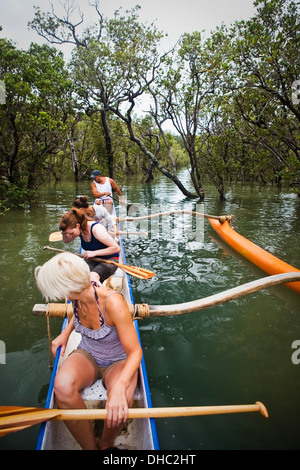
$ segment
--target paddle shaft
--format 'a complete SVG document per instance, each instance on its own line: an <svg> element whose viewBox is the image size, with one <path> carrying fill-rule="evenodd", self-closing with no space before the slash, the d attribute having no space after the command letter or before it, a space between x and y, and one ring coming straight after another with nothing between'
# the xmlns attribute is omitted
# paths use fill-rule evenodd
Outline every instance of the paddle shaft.
<svg viewBox="0 0 300 470"><path fill-rule="evenodd" d="M147 408L135 408L129 409L128 417L132 419L141 418L157 418L178 417L195 416L206 415L223 414L247 412L260 412L263 416L268 417L268 413L264 405L257 401L255 404L249 405L236 405L214 406L177 407ZM97 410L93 409L87 410L60 410L61 414L55 418L55 420L90 419L106 419L107 415L107 409L101 409Z"/></svg>
<svg viewBox="0 0 300 470"><path fill-rule="evenodd" d="M116 265L119 267L123 266L122 264L108 260L96 257L92 258L90 258L94 261L104 262L104 263ZM42 249L47 249L53 251L63 253L68 253L66 252L68 251L46 246ZM79 253L74 253L78 256L82 258L85 256Z"/></svg>
<svg viewBox="0 0 300 470"><path fill-rule="evenodd" d="M5 407L0 407L0 436L2 436L48 420L95 420L100 419L105 420L107 417L107 409L78 409L72 410L17 407ZM205 406L185 407L142 408L129 408L128 419L145 418L162 418L225 414L233 413L254 412L260 412L264 417L268 418L268 413L265 405L260 402L256 402L255 404L245 405Z"/></svg>
<svg viewBox="0 0 300 470"><path fill-rule="evenodd" d="M97 262L103 262L108 264L112 264L118 267L124 271L125 272L136 277L143 279L148 279L154 276L155 273L145 269L133 266L127 265L96 257L92 258L88 258L90 259ZM47 249L53 251L61 253L68 253L68 251L55 248L47 246L46 245L43 249ZM78 257L84 258L84 255L83 255L79 253L75 253Z"/></svg>

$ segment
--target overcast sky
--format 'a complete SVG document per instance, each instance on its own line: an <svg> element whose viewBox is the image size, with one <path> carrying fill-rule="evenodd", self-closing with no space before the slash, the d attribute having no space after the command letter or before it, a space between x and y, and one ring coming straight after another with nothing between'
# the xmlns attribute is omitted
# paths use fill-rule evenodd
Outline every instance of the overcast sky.
<svg viewBox="0 0 300 470"><path fill-rule="evenodd" d="M113 12L122 5L124 11L138 4L142 7L139 13L141 21L150 23L154 20L157 27L165 33L168 33L168 41L166 47L174 45L182 33L188 32L205 30L209 32L224 23L228 25L236 20L247 19L254 15L253 0L125 0L100 0L100 9L106 17L111 17ZM41 43L42 39L33 31L28 29L27 23L34 18L34 6L38 5L42 11L50 11L50 0L0 0L0 24L3 28L0 36L15 41L19 49L27 49L31 42ZM88 6L88 0L79 0L78 3L85 15L88 24L95 22L95 12L93 8ZM60 0L52 0L59 12Z"/></svg>

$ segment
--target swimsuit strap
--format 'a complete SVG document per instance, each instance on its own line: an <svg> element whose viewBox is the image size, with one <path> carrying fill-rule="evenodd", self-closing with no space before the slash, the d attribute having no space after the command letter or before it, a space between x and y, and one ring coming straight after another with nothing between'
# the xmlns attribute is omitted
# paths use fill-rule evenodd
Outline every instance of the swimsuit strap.
<svg viewBox="0 0 300 470"><path fill-rule="evenodd" d="M96 282L92 282L91 284L92 284L94 291L94 293L98 310L99 311L100 325L102 326L104 323L105 318L105 314L106 304L110 296L114 294L119 294L123 296L123 293L114 291L110 292L107 296L104 303L104 307L103 316L102 315L99 303L98 293L97 295L96 287L99 287Z"/></svg>
<svg viewBox="0 0 300 470"><path fill-rule="evenodd" d="M110 296L117 293L118 294L122 295L122 296L124 295L120 292L113 291L109 293L106 298L104 304L104 317L105 319L105 314L106 304Z"/></svg>
<svg viewBox="0 0 300 470"><path fill-rule="evenodd" d="M99 303L99 300L95 285L96 284L92 283L92 286L94 290L94 294L98 310L99 314L100 323L101 327L104 323L104 319L102 315Z"/></svg>

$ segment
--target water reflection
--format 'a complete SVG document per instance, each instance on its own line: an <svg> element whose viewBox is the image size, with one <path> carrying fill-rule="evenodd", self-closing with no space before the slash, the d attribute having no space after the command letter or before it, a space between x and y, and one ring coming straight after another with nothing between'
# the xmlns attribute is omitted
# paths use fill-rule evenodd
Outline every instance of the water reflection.
<svg viewBox="0 0 300 470"><path fill-rule="evenodd" d="M300 379L300 366L291 364L292 342L300 338L299 317L300 313L299 296L285 287L277 287L214 308L177 317L151 318L139 323L153 402L155 406L255 403L256 399L265 402L272 416L267 422L259 415L226 416L160 420L157 424L162 449L299 449L298 426ZM68 210L77 193L90 194L89 181L79 185L64 182L60 187L52 186L41 191L39 200L24 211L18 210L0 219L0 240L2 244L0 298L1 302L0 339L6 343L7 365L0 365L0 403L4 405L44 405L47 387L50 379L46 325L44 319L32 316L32 305L44 302L35 286L33 273L36 266L46 261L53 254L41 248L49 243L49 234L57 230L61 214ZM154 270L156 275L148 281L130 278L136 303L163 304L176 304L208 296L263 276L262 272L223 243L205 220L202 243L194 240L183 240L181 236L189 223L192 231L195 227L193 219L174 216L168 220L171 230L157 234L156 226L146 223L149 236L129 237L124 239L128 263ZM291 190L279 193L271 188L232 187L225 202L219 203L215 189L208 186L206 200L200 211L211 214L234 214L234 225L237 231L291 264L300 267L299 235L300 221L300 202ZM148 213L154 204L164 211L180 209L196 210L198 201L188 201L172 183L160 177L151 187L132 180L123 188L129 202L143 205ZM0 439L0 448L34 448L37 430L31 431ZM58 333L61 322L56 320L51 323L52 336ZM66 248L71 251L78 251L78 240ZM57 242L55 246L65 249L63 242Z"/></svg>

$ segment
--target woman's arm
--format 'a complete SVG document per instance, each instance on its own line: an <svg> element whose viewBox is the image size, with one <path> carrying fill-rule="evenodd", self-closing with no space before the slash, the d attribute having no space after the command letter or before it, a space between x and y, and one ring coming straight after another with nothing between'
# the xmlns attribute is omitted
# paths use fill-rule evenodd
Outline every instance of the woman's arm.
<svg viewBox="0 0 300 470"><path fill-rule="evenodd" d="M116 378L108 389L108 398L106 407L108 411L108 425L110 416L112 420L119 416L118 421L112 421L113 426L119 425L122 421L126 421L128 417L128 405L126 396L126 392L133 379L142 359L142 350L139 341L127 303L121 295L117 293L109 298L106 305L106 322L111 326L115 326L117 330L122 345L126 353L127 357L125 364Z"/></svg>
<svg viewBox="0 0 300 470"><path fill-rule="evenodd" d="M73 316L66 328L62 331L60 335L55 338L52 342L51 349L51 351L54 357L56 356L57 350L61 345L61 355L63 356L65 352L66 346L70 335L74 328L74 321Z"/></svg>
<svg viewBox="0 0 300 470"><path fill-rule="evenodd" d="M99 257L103 256L110 255L120 252L120 247L115 240L111 237L107 231L104 226L99 223L93 227L93 233L96 238L105 245L108 247L106 248L92 251L88 250L84 253L85 258L90 258L99 256Z"/></svg>
<svg viewBox="0 0 300 470"><path fill-rule="evenodd" d="M120 201L122 204L126 204L125 203L122 191L121 190L115 181L111 178L109 178L109 179L111 186L117 193L120 197Z"/></svg>

